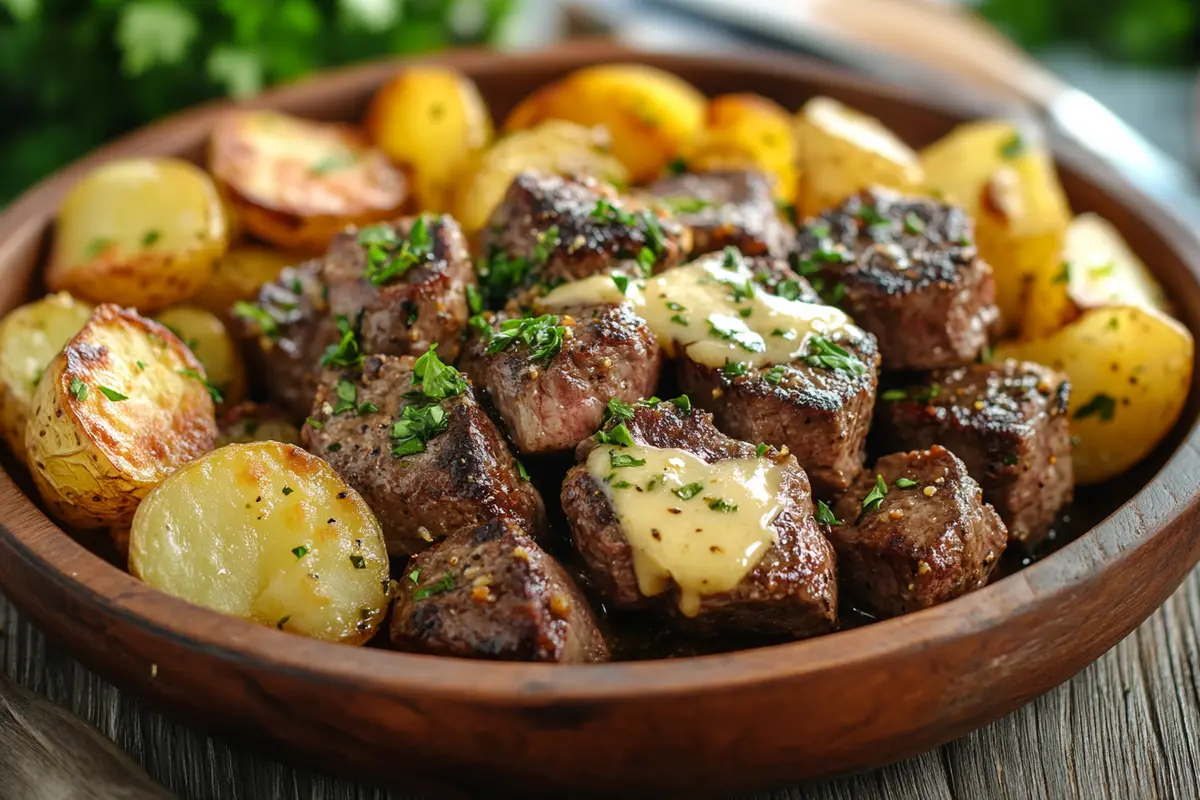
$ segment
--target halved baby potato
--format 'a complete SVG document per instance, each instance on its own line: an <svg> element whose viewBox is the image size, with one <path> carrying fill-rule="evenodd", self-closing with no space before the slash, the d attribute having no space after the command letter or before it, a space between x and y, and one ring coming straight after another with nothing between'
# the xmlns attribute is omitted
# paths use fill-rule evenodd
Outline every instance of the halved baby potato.
<svg viewBox="0 0 1200 800"><path fill-rule="evenodd" d="M401 165L411 178L417 207L422 211L445 212L450 211L454 187L476 156L492 140L493 126L489 111L477 87L470 79L453 69L432 65L419 65L404 69L376 92L364 120L364 127L372 141L394 162Z"/></svg>
<svg viewBox="0 0 1200 800"><path fill-rule="evenodd" d="M1077 318L1086 310L1109 305L1135 305L1167 311L1168 307L1163 291L1148 268L1131 250L1120 233L1110 222L1092 212L1076 216L1067 229L1058 269L1044 270L1035 277L1025 311L1021 332L1023 337L1034 339L1047 336Z"/></svg>
<svg viewBox="0 0 1200 800"><path fill-rule="evenodd" d="M188 303L206 310L226 320L230 318L234 304L238 301L251 301L255 299L261 286L276 279L284 267L296 265L306 259L303 255L256 245L238 244L233 246L213 263L210 277Z"/></svg>
<svg viewBox="0 0 1200 800"><path fill-rule="evenodd" d="M733 169L754 169L774 178L773 192L778 200L794 202L797 186L796 153L792 115L772 100L759 95L746 93L721 95L712 99L707 106L705 126L684 152L689 171L700 172Z"/></svg>
<svg viewBox="0 0 1200 800"><path fill-rule="evenodd" d="M871 186L884 186L907 194L916 191L923 182L923 174L918 155L878 120L827 97L819 96L808 101L796 114L795 131L799 177L797 209L801 218L811 217L834 207L851 195Z"/></svg>
<svg viewBox="0 0 1200 800"><path fill-rule="evenodd" d="M203 366L209 383L217 389L224 407L240 402L245 397L247 382L246 369L239 351L223 322L215 315L203 309L186 306L178 306L166 310L156 315L157 321L169 328L193 353Z"/></svg>
<svg viewBox="0 0 1200 800"><path fill-rule="evenodd" d="M996 357L1032 360L1065 371L1071 380L1070 429L1079 440L1073 456L1076 481L1081 484L1097 483L1118 475L1145 457L1174 426L1186 401L1192 377L1194 345L1193 337L1182 324L1151 308L1124 306L1092 309L1048 337L1030 341L1003 343L996 348Z"/></svg>
<svg viewBox="0 0 1200 800"><path fill-rule="evenodd" d="M208 279L213 261L226 250L230 234L227 216L211 177L189 162L168 158L136 158L111 162L92 171L71 188L59 211L45 278L47 286L54 291L64 290L95 303L110 302L150 312L181 301L195 293Z"/></svg>
<svg viewBox="0 0 1200 800"><path fill-rule="evenodd" d="M263 441L274 441L291 444L300 444L301 440L299 428L282 409L272 405L246 402L231 408L218 419L217 447L235 443L247 443Z"/></svg>
<svg viewBox="0 0 1200 800"><path fill-rule="evenodd" d="M554 174L589 174L619 186L628 184L629 175L623 164L610 153L611 140L603 128L590 128L563 121L551 120L530 129L517 132L500 139L480 155L469 175L457 188L456 217L465 232L474 233L482 229L518 173L528 170Z"/></svg>
<svg viewBox="0 0 1200 800"><path fill-rule="evenodd" d="M389 564L380 525L363 499L324 461L293 445L274 442L225 445L173 473L146 496L133 520L129 544L129 571L153 587L190 602L265 625L327 641L360 644L370 639L385 615L390 589Z"/></svg>
<svg viewBox="0 0 1200 800"><path fill-rule="evenodd" d="M603 126L612 136L613 154L625 165L633 182L646 182L658 176L703 127L707 100L697 89L676 75L654 67L636 64L604 64L581 69L529 95L507 117L503 130L510 132L527 129L551 119L565 120L584 126Z"/></svg>
<svg viewBox="0 0 1200 800"><path fill-rule="evenodd" d="M47 368L35 393L25 433L25 445L34 482L53 514L68 524L81 528L118 527L129 523L139 502L151 488L174 470L211 449L216 433L214 407L200 362L166 327L112 304L102 304Z"/></svg>
<svg viewBox="0 0 1200 800"><path fill-rule="evenodd" d="M305 120L269 110L230 112L217 123L209 142L209 168L245 231L277 246L309 252L322 252L336 233L349 225L363 225L399 216L409 193L405 176L381 151L368 145L361 133L346 125Z"/></svg>
<svg viewBox="0 0 1200 800"><path fill-rule="evenodd" d="M87 321L93 310L91 306L77 300L64 291L22 306L12 311L0 321L0 423L5 440L16 457L25 462L25 429L36 388L46 367Z"/></svg>

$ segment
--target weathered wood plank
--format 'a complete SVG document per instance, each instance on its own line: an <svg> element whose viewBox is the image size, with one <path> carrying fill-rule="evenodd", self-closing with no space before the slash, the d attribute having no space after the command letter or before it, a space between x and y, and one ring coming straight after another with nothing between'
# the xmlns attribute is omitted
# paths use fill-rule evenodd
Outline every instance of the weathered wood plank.
<svg viewBox="0 0 1200 800"><path fill-rule="evenodd" d="M1200 574L1198 570L1148 622L1076 678L999 721L938 750L883 769L826 782L752 795L752 800L926 800L992 798L1055 800L1062 798L1200 798ZM49 643L0 598L0 662L3 674L92 723L159 781L182 798L369 800L407 800L407 794L380 790L282 764L213 739L162 716L100 680ZM39 796L16 794L0 779L0 800ZM95 794L96 785L88 784L88 795L102 799L143 795Z"/></svg>

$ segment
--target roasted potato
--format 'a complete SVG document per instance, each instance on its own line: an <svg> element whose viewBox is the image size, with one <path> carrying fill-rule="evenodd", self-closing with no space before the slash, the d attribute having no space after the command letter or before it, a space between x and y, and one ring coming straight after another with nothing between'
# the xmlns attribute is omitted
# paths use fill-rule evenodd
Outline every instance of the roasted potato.
<svg viewBox="0 0 1200 800"><path fill-rule="evenodd" d="M254 301L262 285L276 279L284 267L295 265L305 260L303 255L260 246L243 244L231 246L229 250L214 262L211 275L197 293L189 300L189 304L206 310L225 320L230 318L232 308L237 301Z"/></svg>
<svg viewBox="0 0 1200 800"><path fill-rule="evenodd" d="M1028 359L1064 370L1071 379L1070 426L1079 443L1074 452L1074 470L1078 484L1098 483L1120 474L1149 453L1177 421L1188 394L1192 376L1194 339L1184 326L1158 311L1145 307L1117 306L1086 311L1078 319L1045 338L1030 341L1003 343L996 348L996 358Z"/></svg>
<svg viewBox="0 0 1200 800"><path fill-rule="evenodd" d="M187 299L208 279L213 261L227 250L230 233L228 219L212 179L196 166L184 161L167 158L138 158L111 162L94 170L72 187L59 210L45 280L51 291L64 290L95 303L110 302L150 312Z"/></svg>
<svg viewBox="0 0 1200 800"><path fill-rule="evenodd" d="M239 351L223 322L215 315L202 309L186 306L178 306L164 311L156 316L156 320L170 329L193 353L202 364L209 384L217 389L220 398L219 403L226 407L240 402L245 396L247 384L246 368Z"/></svg>
<svg viewBox="0 0 1200 800"><path fill-rule="evenodd" d="M146 496L133 520L129 544L130 572L158 589L201 606L321 640L360 644L370 639L385 615L390 587L389 564L379 523L360 495L343 482L326 462L293 445L274 442L227 445L190 463L163 481Z"/></svg>
<svg viewBox="0 0 1200 800"><path fill-rule="evenodd" d="M707 106L705 126L685 150L684 157L689 170L699 172L749 168L763 172L774 179L773 191L778 200L793 203L797 186L796 153L792 115L773 101L756 94L729 94L713 98Z"/></svg>
<svg viewBox="0 0 1200 800"><path fill-rule="evenodd" d="M215 446L220 447L228 444L270 441L299 445L301 441L299 428L282 409L272 405L246 402L231 408L218 419L218 433Z"/></svg>
<svg viewBox="0 0 1200 800"><path fill-rule="evenodd" d="M566 120L584 126L604 126L612 137L613 154L625 165L633 182L646 182L658 176L703 127L706 101L701 93L678 76L650 66L631 64L606 64L581 69L527 97L507 117L503 128L507 132L524 130L550 119Z"/></svg>
<svg viewBox="0 0 1200 800"><path fill-rule="evenodd" d="M87 321L93 308L64 292L51 295L13 310L0 321L0 424L6 442L16 457L25 462L25 430L35 390L45 368Z"/></svg>
<svg viewBox="0 0 1200 800"><path fill-rule="evenodd" d="M423 211L446 212L451 210L454 187L480 151L490 143L493 135L493 124L487 107L474 82L455 70L445 67L417 65L403 70L376 92L363 122L368 136L392 161L402 166L412 181L412 191L418 208Z"/></svg>
<svg viewBox="0 0 1200 800"><path fill-rule="evenodd" d="M519 172L529 170L560 174L581 173L593 175L619 186L627 184L629 176L622 163L610 154L610 140L603 128L587 128L568 122L552 120L531 129L518 132L500 139L480 155L468 178L459 184L455 203L456 217L464 231L469 234L479 231L483 227Z"/></svg>
<svg viewBox="0 0 1200 800"><path fill-rule="evenodd" d="M216 434L214 407L200 362L166 327L113 305L103 303L46 368L34 396L25 434L25 446L34 481L51 512L67 523L81 528L127 526L143 496L156 484L180 466L210 450Z"/></svg>
<svg viewBox="0 0 1200 800"><path fill-rule="evenodd" d="M335 234L350 224L363 225L396 217L403 210L408 193L407 178L380 150L369 146L359 132L345 125L304 120L269 110L229 112L216 126L209 142L209 168L242 226L248 232L279 247L310 252L322 252Z"/></svg>
<svg viewBox="0 0 1200 800"><path fill-rule="evenodd" d="M1096 214L1086 213L1076 217L1068 227L1058 269L1042 271L1035 277L1025 310L1021 333L1023 338L1035 339L1047 336L1078 317L1086 310L1107 305L1135 305L1167 311L1168 305L1162 289L1144 263L1131 251L1121 235L1111 223Z"/></svg>
<svg viewBox="0 0 1200 800"><path fill-rule="evenodd" d="M849 196L869 186L882 186L904 192L914 192L924 183L918 155L878 120L854 110L828 97L817 97L808 101L796 114L795 129L799 183L797 194L797 209L801 218L812 216L834 207Z"/></svg>
<svg viewBox="0 0 1200 800"><path fill-rule="evenodd" d="M981 256L991 264L995 275L996 301L1008 330L1021 324L1031 285L1053 280L1059 271L1063 241L1072 214L1046 147L1005 122L984 121L962 125L921 153L927 187L950 202L960 205L976 220L976 240Z"/></svg>

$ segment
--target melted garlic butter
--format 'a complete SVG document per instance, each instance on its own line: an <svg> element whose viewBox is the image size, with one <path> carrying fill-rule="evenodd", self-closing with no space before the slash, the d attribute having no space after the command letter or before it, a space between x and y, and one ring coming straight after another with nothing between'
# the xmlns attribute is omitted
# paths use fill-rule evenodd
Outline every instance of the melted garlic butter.
<svg viewBox="0 0 1200 800"><path fill-rule="evenodd" d="M716 253L643 281L630 281L623 295L610 275L598 275L559 286L538 302L548 309L598 303L631 303L669 353L682 348L691 359L711 367L720 367L729 362L740 362L756 367L790 362L806 353L808 337L836 333L852 325L849 317L837 308L785 299L761 290L745 266L727 266L722 255Z"/></svg>
<svg viewBox="0 0 1200 800"><path fill-rule="evenodd" d="M778 537L773 522L788 501L780 496L781 468L762 458L729 459L710 464L685 450L671 448L599 446L588 455L588 469L614 509L630 547L640 591L649 598L668 590L672 581L680 587L679 608L688 617L699 613L701 596L733 590L754 567Z"/></svg>

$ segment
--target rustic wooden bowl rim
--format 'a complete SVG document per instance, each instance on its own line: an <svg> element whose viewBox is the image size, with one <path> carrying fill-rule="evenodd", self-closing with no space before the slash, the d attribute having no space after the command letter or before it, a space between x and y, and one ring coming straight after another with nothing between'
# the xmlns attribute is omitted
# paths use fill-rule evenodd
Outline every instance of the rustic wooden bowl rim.
<svg viewBox="0 0 1200 800"><path fill-rule="evenodd" d="M943 642L985 632L1044 603L1053 603L1056 591L1123 567L1161 529L1179 520L1200 498L1200 488L1187 497L1177 497L1166 477L1200 463L1200 423L1194 420L1164 467L1134 496L1103 521L1058 552L990 586L943 605L898 618L805 641L721 654L679 659L572 666L474 661L327 644L291 635L195 606L157 591L91 553L48 519L5 473L0 476L0 490L7 494L0 533L29 568L70 594L86 598L155 637L164 637L222 659L269 663L274 671L370 691L374 686L486 704L543 703L558 699L584 702L645 695L666 696L770 682L885 654L924 650ZM36 185L0 216L0 270L14 258L13 241L23 227L45 225L47 204L81 171L113 157L141 152L152 142L155 153L178 148L173 142L190 140L233 104L218 103L187 111L122 138ZM1144 208L1141 218L1183 258L1200 252L1200 240L1173 213L1082 153L1063 152L1056 142L1056 154L1110 192L1127 196L1130 205ZM666 55L640 56L612 46L581 45L557 56L565 65L607 60L651 60L661 66L722 62L730 69L763 69L767 57ZM361 84L367 74L383 76L396 67L394 62L343 69L267 93L249 105L285 106L320 83L330 89ZM481 52L459 53L428 61L446 61L462 66L484 66L502 59L551 59L551 54L504 55ZM1172 501L1149 522L1137 507L1142 497L1157 493ZM808 75L806 61L771 56L770 69ZM840 83L880 90L880 84L845 76ZM1193 281L1200 280L1200 265L1194 257L1187 263ZM903 97L905 92L888 87L885 92Z"/></svg>

